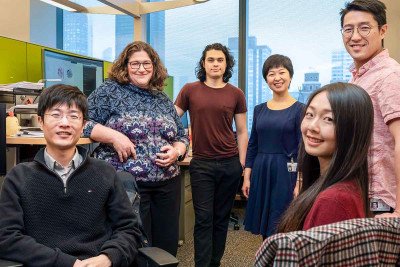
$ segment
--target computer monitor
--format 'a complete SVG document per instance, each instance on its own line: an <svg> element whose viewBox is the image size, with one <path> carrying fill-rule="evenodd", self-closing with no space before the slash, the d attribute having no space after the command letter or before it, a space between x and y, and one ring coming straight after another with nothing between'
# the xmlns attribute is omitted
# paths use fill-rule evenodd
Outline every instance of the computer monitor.
<svg viewBox="0 0 400 267"><path fill-rule="evenodd" d="M43 76L45 80L45 86L48 87L60 83L76 86L83 91L85 95L89 96L91 92L97 88L104 81L103 68L103 61L70 55L44 49L43 56Z"/></svg>

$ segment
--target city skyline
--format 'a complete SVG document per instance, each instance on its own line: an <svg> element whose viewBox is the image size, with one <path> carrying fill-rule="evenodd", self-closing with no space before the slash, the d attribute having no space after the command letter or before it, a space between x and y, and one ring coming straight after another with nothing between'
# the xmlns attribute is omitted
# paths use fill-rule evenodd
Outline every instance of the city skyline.
<svg viewBox="0 0 400 267"><path fill-rule="evenodd" d="M302 101L307 92L304 85L310 82L306 77L309 73L317 73L319 86L335 81L349 79L348 67L352 60L344 49L340 32L340 22L339 11L344 5L344 1L338 1L300 0L294 3L281 3L276 0L262 1L249 0L249 4L247 64L247 83L245 88L248 108L249 124L252 120L252 114L254 106L270 99L272 94L262 77L261 71L264 60L271 54L282 54L290 57L294 67L294 74L290 89L291 93ZM157 50L166 66L169 74L174 78L174 99L185 83L196 81L195 70L204 48L207 44L218 42L228 46L238 63L239 6L237 1L232 0L224 1L210 1L204 4L185 7L151 14L145 17L149 26L147 31L148 41ZM124 16L93 16L88 20L92 22L92 32L91 36L92 56L112 61L133 35L133 26L128 26L128 19ZM237 64L230 82L237 86ZM221 16L217 10L226 10L222 20L216 20L217 16ZM112 55L112 59L106 58Z"/></svg>

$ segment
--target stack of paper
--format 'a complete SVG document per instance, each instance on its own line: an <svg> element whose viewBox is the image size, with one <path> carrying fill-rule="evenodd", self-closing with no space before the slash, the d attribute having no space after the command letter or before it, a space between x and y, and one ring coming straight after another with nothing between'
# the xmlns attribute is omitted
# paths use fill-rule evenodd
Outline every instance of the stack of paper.
<svg viewBox="0 0 400 267"><path fill-rule="evenodd" d="M13 83L9 84L0 84L0 91L8 91L12 92L14 88L34 89L41 89L44 87L44 83L40 82L35 83L31 82L22 81L22 82Z"/></svg>
<svg viewBox="0 0 400 267"><path fill-rule="evenodd" d="M17 136L22 137L35 137L39 138L40 137L44 137L44 135L43 131L31 131L23 130L25 131L21 131L17 133Z"/></svg>

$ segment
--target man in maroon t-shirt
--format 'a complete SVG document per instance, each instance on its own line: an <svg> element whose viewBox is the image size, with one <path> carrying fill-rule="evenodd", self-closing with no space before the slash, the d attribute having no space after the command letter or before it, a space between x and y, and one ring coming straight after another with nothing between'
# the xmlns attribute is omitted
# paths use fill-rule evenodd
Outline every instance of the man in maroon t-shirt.
<svg viewBox="0 0 400 267"><path fill-rule="evenodd" d="M238 88L228 83L233 71L234 60L227 47L218 43L206 46L196 69L197 77L199 81L186 84L180 92L175 102L176 111L181 117L187 109L189 112L192 131L193 157L190 164L190 170L193 202L195 213L194 242L195 252L195 263L196 267L220 266L220 261L224 252L230 213L244 166L248 140L246 124L246 102L243 92ZM237 136L237 142L232 127L233 119L235 123Z"/></svg>

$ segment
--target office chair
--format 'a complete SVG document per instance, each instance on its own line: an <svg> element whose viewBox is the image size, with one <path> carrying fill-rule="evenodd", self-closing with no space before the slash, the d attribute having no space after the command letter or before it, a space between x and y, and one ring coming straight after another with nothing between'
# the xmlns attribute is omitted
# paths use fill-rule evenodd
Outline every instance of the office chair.
<svg viewBox="0 0 400 267"><path fill-rule="evenodd" d="M297 231L293 232L276 234L266 239L256 254L255 266L259 267L268 266L290 266L288 267L306 266L399 266L400 262L400 218L364 218L344 221L312 228L306 231Z"/></svg>
<svg viewBox="0 0 400 267"><path fill-rule="evenodd" d="M139 216L138 221L138 226L142 234L140 238L141 247L138 250L138 255L136 261L132 266L143 267L173 267L177 266L179 262L174 256L167 252L159 248L155 247L149 247L149 243L144 232L139 212L140 202L140 196L138 192L138 188L135 181L134 177L130 173L126 172L118 172L117 176L122 183L132 204L132 211ZM0 259L0 267L19 267L24 265L16 262Z"/></svg>
<svg viewBox="0 0 400 267"><path fill-rule="evenodd" d="M177 266L179 262L174 256L167 252L159 248L155 247L149 247L149 243L142 225L142 223L139 212L140 208L140 196L138 192L138 188L135 179L131 173L123 171L121 172L117 172L117 176L121 182L132 204L133 212L138 215L139 228L141 232L141 243L142 247L138 249L139 252L137 261L138 263L138 267L156 267L160 266L167 267L172 267Z"/></svg>
<svg viewBox="0 0 400 267"><path fill-rule="evenodd" d="M238 215L237 215L232 211L230 214L229 222L232 222L234 225L234 230L240 230L239 217ZM241 189L243 184L243 177L242 177L238 186L236 193L234 202L236 203L238 201L237 198L240 198L239 202L245 200L245 197L244 197Z"/></svg>

